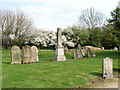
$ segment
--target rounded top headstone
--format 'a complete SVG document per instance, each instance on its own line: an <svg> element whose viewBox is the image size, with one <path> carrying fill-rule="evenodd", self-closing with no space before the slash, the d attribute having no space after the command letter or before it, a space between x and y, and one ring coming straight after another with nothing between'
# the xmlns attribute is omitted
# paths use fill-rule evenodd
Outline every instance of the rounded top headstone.
<svg viewBox="0 0 120 90"><path fill-rule="evenodd" d="M14 49L18 49L19 50L20 49L19 46L15 45L13 46L12 46L11 50Z"/></svg>

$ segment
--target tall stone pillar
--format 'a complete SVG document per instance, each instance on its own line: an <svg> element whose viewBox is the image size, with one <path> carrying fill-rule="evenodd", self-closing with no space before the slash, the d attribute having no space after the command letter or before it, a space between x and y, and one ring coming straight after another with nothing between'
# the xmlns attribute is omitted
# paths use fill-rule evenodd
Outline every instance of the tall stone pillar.
<svg viewBox="0 0 120 90"><path fill-rule="evenodd" d="M57 28L57 43L56 50L55 61L65 61L66 59L65 55L64 54L64 47L62 45L61 30L61 28Z"/></svg>

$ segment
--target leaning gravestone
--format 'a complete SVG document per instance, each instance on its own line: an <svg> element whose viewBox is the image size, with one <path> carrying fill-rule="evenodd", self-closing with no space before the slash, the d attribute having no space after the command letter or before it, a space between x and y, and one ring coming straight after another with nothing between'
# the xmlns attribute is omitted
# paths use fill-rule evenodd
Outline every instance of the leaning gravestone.
<svg viewBox="0 0 120 90"><path fill-rule="evenodd" d="M55 61L65 61L66 59L65 55L64 54L64 47L62 45L61 32L61 28L57 28L57 43L56 50Z"/></svg>
<svg viewBox="0 0 120 90"><path fill-rule="evenodd" d="M103 59L103 78L107 78L112 77L113 73L113 63L112 65L113 60L108 57L107 57Z"/></svg>
<svg viewBox="0 0 120 90"><path fill-rule="evenodd" d="M36 46L32 46L31 48L32 56L32 61L34 62L38 62L39 61L38 56L38 50Z"/></svg>
<svg viewBox="0 0 120 90"><path fill-rule="evenodd" d="M87 51L88 57L92 57L93 55L90 48L88 48Z"/></svg>
<svg viewBox="0 0 120 90"><path fill-rule="evenodd" d="M21 51L19 47L15 45L15 47L14 45L11 49L11 64L21 64Z"/></svg>
<svg viewBox="0 0 120 90"><path fill-rule="evenodd" d="M32 58L32 54L30 46L26 45L23 50L23 64L26 63L33 62Z"/></svg>

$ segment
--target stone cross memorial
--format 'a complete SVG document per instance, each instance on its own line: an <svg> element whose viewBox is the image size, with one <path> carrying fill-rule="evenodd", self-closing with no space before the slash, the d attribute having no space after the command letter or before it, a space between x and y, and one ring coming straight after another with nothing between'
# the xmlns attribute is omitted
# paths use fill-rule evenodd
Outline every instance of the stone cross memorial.
<svg viewBox="0 0 120 90"><path fill-rule="evenodd" d="M11 64L21 64L21 51L19 47L15 45L15 47L14 45L11 49Z"/></svg>
<svg viewBox="0 0 120 90"><path fill-rule="evenodd" d="M111 58L107 57L103 59L103 78L107 78L112 77L113 71L113 63L112 65L113 60Z"/></svg>
<svg viewBox="0 0 120 90"><path fill-rule="evenodd" d="M39 61L38 56L38 50L36 46L32 46L31 48L32 56L32 61L34 62L38 62Z"/></svg>
<svg viewBox="0 0 120 90"><path fill-rule="evenodd" d="M32 58L32 54L30 46L26 45L23 50L23 64L26 63L33 62Z"/></svg>
<svg viewBox="0 0 120 90"><path fill-rule="evenodd" d="M61 28L57 28L57 43L56 50L55 61L65 61L66 59L65 55L64 54L64 47L62 45L61 32Z"/></svg>

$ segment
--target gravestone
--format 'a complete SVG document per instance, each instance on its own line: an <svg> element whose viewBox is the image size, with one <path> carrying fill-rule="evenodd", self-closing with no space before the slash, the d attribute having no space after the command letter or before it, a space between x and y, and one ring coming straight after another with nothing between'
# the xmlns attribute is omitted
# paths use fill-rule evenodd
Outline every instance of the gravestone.
<svg viewBox="0 0 120 90"><path fill-rule="evenodd" d="M81 46L82 45L78 44L78 50L81 50Z"/></svg>
<svg viewBox="0 0 120 90"><path fill-rule="evenodd" d="M82 54L78 48L76 52L77 52L77 58L82 58Z"/></svg>
<svg viewBox="0 0 120 90"><path fill-rule="evenodd" d="M87 51L88 57L92 57L93 56L90 48L88 48Z"/></svg>
<svg viewBox="0 0 120 90"><path fill-rule="evenodd" d="M93 57L97 56L96 55L95 51L93 51Z"/></svg>
<svg viewBox="0 0 120 90"><path fill-rule="evenodd" d="M66 46L64 49L65 54L66 53L68 53L68 48Z"/></svg>
<svg viewBox="0 0 120 90"><path fill-rule="evenodd" d="M74 59L77 59L77 53L75 52L73 53Z"/></svg>
<svg viewBox="0 0 120 90"><path fill-rule="evenodd" d="M21 51L19 47L15 45L15 47L14 45L11 49L11 64L21 64Z"/></svg>
<svg viewBox="0 0 120 90"><path fill-rule="evenodd" d="M64 54L64 47L62 45L61 32L61 28L57 28L57 43L56 50L55 61L65 61L66 59L65 55Z"/></svg>
<svg viewBox="0 0 120 90"><path fill-rule="evenodd" d="M38 50L36 46L32 46L31 49L32 54L32 58L33 62L38 62L39 61L38 56Z"/></svg>
<svg viewBox="0 0 120 90"><path fill-rule="evenodd" d="M82 45L78 44L78 50L80 51L77 51L78 58L82 58L82 53L81 46Z"/></svg>
<svg viewBox="0 0 120 90"><path fill-rule="evenodd" d="M102 50L104 50L104 47L102 47Z"/></svg>
<svg viewBox="0 0 120 90"><path fill-rule="evenodd" d="M33 62L32 58L32 54L30 46L26 45L23 50L23 64L26 63Z"/></svg>
<svg viewBox="0 0 120 90"><path fill-rule="evenodd" d="M114 50L118 50L118 48L116 47L114 47Z"/></svg>
<svg viewBox="0 0 120 90"><path fill-rule="evenodd" d="M113 60L111 58L107 57L103 59L103 78L108 78L113 76L113 62L112 64Z"/></svg>
<svg viewBox="0 0 120 90"><path fill-rule="evenodd" d="M82 52L82 56L85 57L86 56L85 53L85 49L82 49L81 52Z"/></svg>

